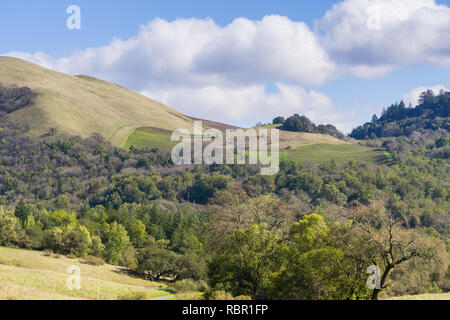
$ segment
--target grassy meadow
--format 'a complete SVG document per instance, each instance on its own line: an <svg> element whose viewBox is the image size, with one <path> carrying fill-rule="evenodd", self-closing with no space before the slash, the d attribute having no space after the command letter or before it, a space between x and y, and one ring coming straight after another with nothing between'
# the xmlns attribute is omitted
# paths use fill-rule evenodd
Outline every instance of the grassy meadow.
<svg viewBox="0 0 450 320"><path fill-rule="evenodd" d="M0 300L70 300L74 299L91 300L104 300L137 299L154 299L171 296L170 292L164 290L165 284L148 281L129 275L124 268L105 264L101 266L94 266L81 263L79 259L72 259L61 255L42 252L0 247ZM81 271L81 290L71 290L67 289L66 282L68 277L67 268L73 265L78 266Z"/></svg>
<svg viewBox="0 0 450 320"><path fill-rule="evenodd" d="M398 297L391 298L388 300L450 300L450 293L438 293L436 294L428 294L414 295L410 295Z"/></svg>

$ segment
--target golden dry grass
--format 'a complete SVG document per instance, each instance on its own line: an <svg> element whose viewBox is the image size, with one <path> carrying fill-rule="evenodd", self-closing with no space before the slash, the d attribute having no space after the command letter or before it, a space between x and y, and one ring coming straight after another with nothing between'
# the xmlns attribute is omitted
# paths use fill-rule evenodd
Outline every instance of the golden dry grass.
<svg viewBox="0 0 450 320"><path fill-rule="evenodd" d="M332 136L328 135L311 133L299 132L294 132L282 130L279 130L279 142L280 150L288 149L293 149L297 147L314 143L342 144L349 144ZM280 125L267 125L265 126L258 126L253 128L257 130L262 129L266 129L270 138L271 134L271 130L275 129Z"/></svg>
<svg viewBox="0 0 450 320"><path fill-rule="evenodd" d="M29 124L32 134L43 134L53 127L66 134L86 137L98 132L118 147L130 131L138 127L149 126L169 130L192 127L192 119L175 110L121 86L87 76L73 76L49 70L32 63L9 57L0 57L0 85L10 85L27 86L40 94L34 106L13 113L10 119Z"/></svg>
<svg viewBox="0 0 450 320"><path fill-rule="evenodd" d="M426 294L416 295L412 295L397 297L390 298L389 300L450 300L450 293L440 293L438 294Z"/></svg>
<svg viewBox="0 0 450 320"><path fill-rule="evenodd" d="M168 292L163 290L164 284L152 282L130 276L123 268L106 264L102 266L93 266L79 263L79 259L72 259L62 256L52 255L48 256L42 252L0 247L0 300L55 300L78 299L88 300L93 299L122 299L136 295L149 299L162 296L167 296ZM78 266L81 271L81 290L71 290L67 289L66 282L68 277L67 268L72 265Z"/></svg>

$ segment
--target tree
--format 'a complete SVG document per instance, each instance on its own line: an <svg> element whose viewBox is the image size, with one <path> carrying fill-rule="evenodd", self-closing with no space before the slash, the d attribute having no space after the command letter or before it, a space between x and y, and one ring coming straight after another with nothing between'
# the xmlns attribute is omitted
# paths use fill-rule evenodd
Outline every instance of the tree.
<svg viewBox="0 0 450 320"><path fill-rule="evenodd" d="M33 215L29 215L26 220L24 224L24 228L26 232L26 234L29 238L31 242L31 245L33 249L40 249L42 248L43 240L43 231L40 223L38 224L37 224Z"/></svg>
<svg viewBox="0 0 450 320"><path fill-rule="evenodd" d="M130 225L128 229L130 240L136 247L142 247L145 243L147 239L146 227L144 223L140 220L139 219L130 224Z"/></svg>
<svg viewBox="0 0 450 320"><path fill-rule="evenodd" d="M327 224L322 216L315 214L306 216L292 226L289 236L289 242L285 243L282 250L283 262L281 272L274 274L271 291L271 297L275 299L294 299L307 300L330 299L358 299L365 298L367 291L365 287L365 271L363 261L353 260L354 249L360 247L360 243L354 244L353 237L351 237L348 228L337 223Z"/></svg>
<svg viewBox="0 0 450 320"><path fill-rule="evenodd" d="M20 220L11 212L3 210L5 209L1 205L0 210L0 246L10 246L14 247L29 246L30 244L26 235L22 227Z"/></svg>
<svg viewBox="0 0 450 320"><path fill-rule="evenodd" d="M214 196L215 192L225 189L227 185L229 179L223 176L216 174L209 175L199 175L196 179L192 187L188 189L189 197L188 201L194 201L200 204L206 204L210 198Z"/></svg>
<svg viewBox="0 0 450 320"><path fill-rule="evenodd" d="M377 204L370 207L360 207L355 210L351 210L348 214L342 212L341 214L352 221L356 236L364 243L368 246L362 254L365 255L364 260L372 261L372 263L381 269L381 275L379 281L379 286L373 290L371 300L377 300L380 293L387 288L387 284L388 278L392 271L406 262L414 260L430 261L436 257L436 251L435 244L428 239L420 235L414 230L407 230L402 227L406 222L403 216L394 216L388 213L384 206Z"/></svg>
<svg viewBox="0 0 450 320"><path fill-rule="evenodd" d="M121 255L122 255L126 246L129 241L129 238L126 229L121 225L114 222L108 227L108 230L106 236L105 253L106 257L110 263L117 264Z"/></svg>
<svg viewBox="0 0 450 320"><path fill-rule="evenodd" d="M14 210L14 215L20 219L20 221L25 222L27 218L30 214L30 211L25 204L23 200L21 200L16 207L15 212Z"/></svg>
<svg viewBox="0 0 450 320"><path fill-rule="evenodd" d="M91 237L91 242L90 255L101 258L103 258L105 249L105 247L100 237L95 235Z"/></svg>
<svg viewBox="0 0 450 320"><path fill-rule="evenodd" d="M314 124L311 121L311 120L304 116L301 116L297 114L294 115L294 116L287 118L285 122L284 121L283 129L288 131L301 132L315 132L316 129Z"/></svg>
<svg viewBox="0 0 450 320"><path fill-rule="evenodd" d="M79 225L70 225L63 233L62 240L63 252L61 252L65 254L74 255L78 257L84 257L88 255L92 242L89 231L83 226Z"/></svg>
<svg viewBox="0 0 450 320"><path fill-rule="evenodd" d="M285 120L285 118L281 116L277 116L279 117L274 118L272 123L275 124L284 124Z"/></svg>
<svg viewBox="0 0 450 320"><path fill-rule="evenodd" d="M61 253L64 251L63 240L63 231L61 227L53 227L55 228L45 230L43 234L43 244L44 248L52 250L53 252L57 252Z"/></svg>
<svg viewBox="0 0 450 320"><path fill-rule="evenodd" d="M176 263L177 271L177 275L176 280L191 279L198 281L206 278L207 273L207 269L206 264L203 258L196 254L188 253L190 254L179 255Z"/></svg>
<svg viewBox="0 0 450 320"><path fill-rule="evenodd" d="M166 249L155 247L148 247L141 250L138 255L138 261L136 270L138 273L143 275L147 278L153 280L159 280L163 277L167 278L171 278L176 277L177 273L177 265L178 255L171 251Z"/></svg>
<svg viewBox="0 0 450 320"><path fill-rule="evenodd" d="M265 225L251 225L249 228L237 230L227 237L219 247L209 266L209 276L212 287L223 287L235 296L242 295L249 295L256 299L264 298L268 296L270 286L271 276L274 272L278 272L281 265L279 248L280 236L277 232L270 232Z"/></svg>
<svg viewBox="0 0 450 320"><path fill-rule="evenodd" d="M290 227L295 220L296 211L294 206L281 199L275 195L269 194L251 198L246 194L244 190L235 184L230 184L228 188L219 192L211 199L210 204L207 209L207 216L208 222L206 226L208 237L206 243L208 252L213 252L224 237L241 228L247 228L253 224L265 224L269 231L279 232L283 235L287 235Z"/></svg>

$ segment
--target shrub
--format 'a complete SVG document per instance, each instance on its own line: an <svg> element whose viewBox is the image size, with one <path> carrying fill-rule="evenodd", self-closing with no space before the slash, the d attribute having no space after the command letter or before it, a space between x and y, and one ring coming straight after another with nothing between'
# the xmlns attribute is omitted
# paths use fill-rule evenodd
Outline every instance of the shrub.
<svg viewBox="0 0 450 320"><path fill-rule="evenodd" d="M146 300L147 298L147 294L144 292L130 292L130 293L123 295L117 297L118 300L129 300L127 301L134 300Z"/></svg>
<svg viewBox="0 0 450 320"><path fill-rule="evenodd" d="M25 233L18 218L11 212L6 211L0 206L0 245L11 247L31 247L31 243L28 237Z"/></svg>
<svg viewBox="0 0 450 320"><path fill-rule="evenodd" d="M81 260L81 263L89 265L98 266L104 265L105 263L103 259L93 256L88 256Z"/></svg>
<svg viewBox="0 0 450 320"><path fill-rule="evenodd" d="M199 281L195 281L192 279L183 279L185 280L181 280L174 283L173 286L177 291L182 292L196 292L198 291L203 292L207 290L208 286L205 281L201 280Z"/></svg>
<svg viewBox="0 0 450 320"><path fill-rule="evenodd" d="M198 300L205 300L205 297L199 292L188 292L190 293L186 293L178 295L177 296L177 300Z"/></svg>
<svg viewBox="0 0 450 320"><path fill-rule="evenodd" d="M75 227L71 227L70 229L63 233L63 253L75 256L80 257L86 256L89 252L89 247L90 249L92 243L90 235L88 230L83 226L77 226Z"/></svg>

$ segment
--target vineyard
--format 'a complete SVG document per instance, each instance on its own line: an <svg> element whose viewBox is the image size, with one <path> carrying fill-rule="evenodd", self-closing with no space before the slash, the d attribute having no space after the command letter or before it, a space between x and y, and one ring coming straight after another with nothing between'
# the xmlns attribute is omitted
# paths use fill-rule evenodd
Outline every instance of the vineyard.
<svg viewBox="0 0 450 320"><path fill-rule="evenodd" d="M385 157L384 153L370 148L348 144L313 143L293 149L285 150L280 153L280 160L295 161L312 161L318 163L323 163L331 161L333 159L338 163L346 162L351 160L356 161L379 162L385 161Z"/></svg>
<svg viewBox="0 0 450 320"><path fill-rule="evenodd" d="M384 153L375 149L361 146L344 143L315 142L294 148L285 149L280 151L280 161L294 161L298 162L305 161L310 161L318 163L325 163L333 160L338 163L343 163L351 160L356 161L365 161L375 163L385 162L387 159ZM128 150L132 145L136 148L147 148L149 149L156 148L162 151L169 151L178 143L171 141L171 135L165 132L151 128L138 128L127 137L122 144L122 148ZM248 161L248 152L246 152L246 157Z"/></svg>
<svg viewBox="0 0 450 320"><path fill-rule="evenodd" d="M124 141L121 146L123 149L128 150L132 145L136 148L146 148L151 149L156 148L162 151L170 151L178 142L172 142L170 136L162 134L149 132L142 130L139 128L132 132Z"/></svg>

